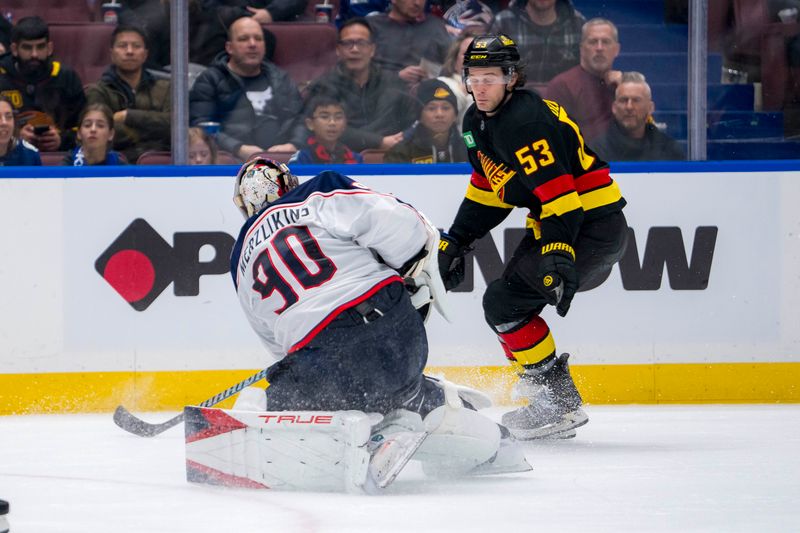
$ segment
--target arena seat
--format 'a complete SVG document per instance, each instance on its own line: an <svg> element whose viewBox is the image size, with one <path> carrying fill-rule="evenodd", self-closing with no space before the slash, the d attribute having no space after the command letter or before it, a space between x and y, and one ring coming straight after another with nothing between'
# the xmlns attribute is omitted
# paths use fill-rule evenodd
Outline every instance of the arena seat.
<svg viewBox="0 0 800 533"><path fill-rule="evenodd" d="M378 164L383 163L386 150L378 149L365 149L360 152L364 160L364 163L374 164Z"/></svg>
<svg viewBox="0 0 800 533"><path fill-rule="evenodd" d="M54 47L54 57L77 72L84 85L96 82L110 64L110 39L115 26L110 24L87 22L86 23L50 24L50 34Z"/></svg>
<svg viewBox="0 0 800 533"><path fill-rule="evenodd" d="M309 82L319 77L335 65L337 60L336 56L337 30L332 24L322 24L310 22L268 23L264 27L275 35L276 41L273 62L279 67L286 71L301 91L306 87Z"/></svg>
<svg viewBox="0 0 800 533"><path fill-rule="evenodd" d="M57 151L55 152L41 152L39 153L41 161L43 166L59 166L63 165L63 161L66 156L68 152L64 151Z"/></svg>
<svg viewBox="0 0 800 533"><path fill-rule="evenodd" d="M103 2L99 0L92 2L85 0L3 0L2 9L4 13L10 12L13 16L13 23L17 22L24 17L38 15L49 24L54 23L76 23L100 20L99 6Z"/></svg>
<svg viewBox="0 0 800 533"><path fill-rule="evenodd" d="M250 157L264 157L279 162L284 163L288 163L289 160L295 152L289 152L267 151L263 151L255 154Z"/></svg>

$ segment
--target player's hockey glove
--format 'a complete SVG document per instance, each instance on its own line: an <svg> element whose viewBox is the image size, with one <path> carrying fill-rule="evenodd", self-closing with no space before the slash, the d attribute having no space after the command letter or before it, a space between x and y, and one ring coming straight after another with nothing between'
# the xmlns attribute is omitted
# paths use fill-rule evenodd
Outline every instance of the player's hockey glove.
<svg viewBox="0 0 800 533"><path fill-rule="evenodd" d="M557 312L562 317L567 314L572 300L578 287L578 276L575 267L575 254L573 248L565 243L556 242L543 245L541 252L542 256L538 273L546 292L550 298L549 303L556 306Z"/></svg>
<svg viewBox="0 0 800 533"><path fill-rule="evenodd" d="M460 244L456 239L444 232L441 232L439 244L438 261L439 270L445 289L448 291L452 290L463 282L465 275L465 261L464 256L473 249L469 246Z"/></svg>

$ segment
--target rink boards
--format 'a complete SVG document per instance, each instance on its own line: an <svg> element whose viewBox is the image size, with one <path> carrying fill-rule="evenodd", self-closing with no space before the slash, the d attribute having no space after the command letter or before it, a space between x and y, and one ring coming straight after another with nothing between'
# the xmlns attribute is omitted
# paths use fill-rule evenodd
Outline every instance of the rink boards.
<svg viewBox="0 0 800 533"><path fill-rule="evenodd" d="M135 410L177 409L211 396L272 362L243 318L228 273L228 254L243 219L230 201L234 167L142 167L78 169L47 167L38 169L0 169L0 238L6 258L0 265L0 414L51 411L106 411L121 403ZM719 402L800 402L800 237L800 162L718 162L613 166L613 174L629 204L625 211L632 236L626 256L602 285L577 295L566 320L544 311L560 351L571 352L575 375L586 400L596 403ZM478 245L463 291L449 294L455 317L451 325L436 317L429 322L430 370L483 388L506 403L512 377L494 338L482 320L481 297L487 281L497 277L520 235L525 216L518 210ZM468 168L461 165L336 167L375 189L393 193L423 211L441 228L450 224L466 188ZM297 166L296 172L306 178L321 169Z"/></svg>

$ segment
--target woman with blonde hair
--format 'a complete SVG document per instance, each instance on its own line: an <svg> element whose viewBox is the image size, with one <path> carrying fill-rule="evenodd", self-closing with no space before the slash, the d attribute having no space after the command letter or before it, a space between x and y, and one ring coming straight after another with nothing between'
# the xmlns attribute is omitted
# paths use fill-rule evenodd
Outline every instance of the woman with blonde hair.
<svg viewBox="0 0 800 533"><path fill-rule="evenodd" d="M203 129L199 127L191 127L188 131L188 141L189 145L188 156L188 163L191 165L213 165L217 164L218 150L216 143L212 137Z"/></svg>

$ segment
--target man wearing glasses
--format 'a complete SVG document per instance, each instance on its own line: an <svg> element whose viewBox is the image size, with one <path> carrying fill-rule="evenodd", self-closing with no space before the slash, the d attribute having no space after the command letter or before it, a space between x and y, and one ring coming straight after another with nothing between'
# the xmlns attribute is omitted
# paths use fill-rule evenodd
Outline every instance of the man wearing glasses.
<svg viewBox="0 0 800 533"><path fill-rule="evenodd" d="M527 232L510 259L501 278L490 282L483 297L485 319L497 336L505 355L520 376L515 393L530 404L502 416L503 422L517 439L570 438L589 419L581 408L582 400L570 374L565 353L557 358L555 343L546 322L539 315L547 304L555 306L559 316L566 316L575 291L592 289L604 281L624 251L628 226L622 213L625 202L616 183L610 177L608 165L586 146L578 127L557 103L541 99L536 93L522 88L526 80L516 43L503 34L477 36L464 53L463 74L467 90L475 101L464 116L463 133L473 171L466 194L453 223L440 242L439 266L446 289L455 288L464 278L464 256L474 241L502 222L515 206L528 209Z"/></svg>
<svg viewBox="0 0 800 533"><path fill-rule="evenodd" d="M332 71L311 83L308 89L307 102L320 95L330 96L343 103L348 125L340 141L355 151L361 151L368 148L387 150L402 140L402 132L414 122L419 104L408 93L404 84L397 75L380 69L373 62L376 48L370 23L364 18L354 18L346 21L339 30L337 49L338 63ZM294 142L299 146L304 146L308 131L302 126L295 131Z"/></svg>

